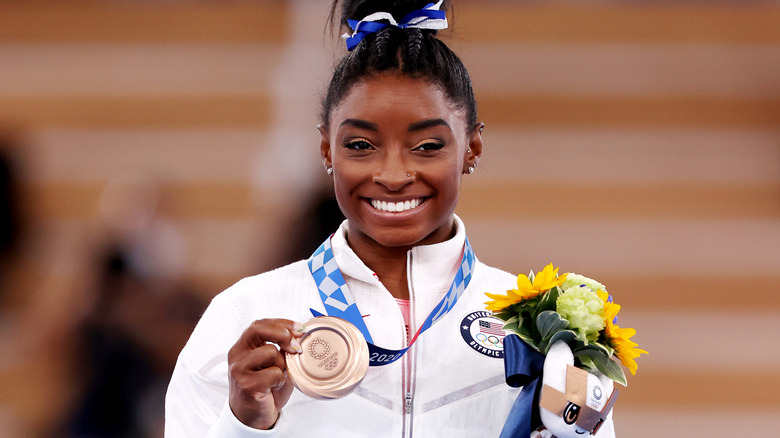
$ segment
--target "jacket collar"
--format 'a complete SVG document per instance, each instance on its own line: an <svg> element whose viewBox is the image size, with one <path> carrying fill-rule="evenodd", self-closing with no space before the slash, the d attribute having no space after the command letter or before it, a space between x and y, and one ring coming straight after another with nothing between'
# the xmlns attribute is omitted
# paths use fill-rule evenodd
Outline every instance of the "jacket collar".
<svg viewBox="0 0 780 438"><path fill-rule="evenodd" d="M430 293L439 294L447 291L451 284L462 259L466 235L464 225L461 219L455 214L455 234L451 239L438 243L413 247L407 254L407 261L411 275L411 283L415 293ZM346 238L349 226L348 221L345 220L331 239L331 243L336 261L344 276L363 282L377 284L378 280L373 271L367 267L348 245Z"/></svg>

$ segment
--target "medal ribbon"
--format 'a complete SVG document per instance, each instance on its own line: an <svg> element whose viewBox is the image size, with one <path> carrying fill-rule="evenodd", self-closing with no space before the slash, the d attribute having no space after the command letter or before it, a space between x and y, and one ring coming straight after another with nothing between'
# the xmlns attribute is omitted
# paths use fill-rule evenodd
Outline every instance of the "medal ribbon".
<svg viewBox="0 0 780 438"><path fill-rule="evenodd" d="M471 279L475 262L475 256L467 237L465 240L464 251L460 265L451 285L446 294L430 313L411 340L408 346L400 350L387 349L374 345L372 339L359 310L350 293L341 271L337 266L329 238L312 254L308 261L308 265L319 291L321 299L324 305L327 315L341 318L355 325L364 336L368 344L370 355L370 366L380 366L394 362L404 355L421 334L446 315L454 306L468 285ZM322 316L324 315L311 308L313 316Z"/></svg>

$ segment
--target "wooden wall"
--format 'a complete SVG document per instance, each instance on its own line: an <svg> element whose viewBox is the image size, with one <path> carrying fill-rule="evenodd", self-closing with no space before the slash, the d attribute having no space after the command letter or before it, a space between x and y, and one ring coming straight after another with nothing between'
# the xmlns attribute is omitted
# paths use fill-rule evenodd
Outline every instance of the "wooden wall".
<svg viewBox="0 0 780 438"><path fill-rule="evenodd" d="M772 435L779 428L780 352L774 345L774 334L780 332L780 297L771 287L780 281L780 6L777 2L456 2L454 30L443 32L471 72L485 129L486 150L476 174L465 178L459 209L481 260L515 272L540 269L547 262L600 279L623 306L621 324L637 328L639 346L650 350L621 396L616 417L620 437ZM316 112L319 95L341 46L323 42L325 1L64 2L41 0L0 3L0 126L16 133L31 228L16 275L15 299L34 333L17 331L0 366L0 434L5 420L21 436L30 436L69 400L55 397L54 408L44 409L35 398L10 395L32 368L38 374L37 395L62 385L55 355L24 347L70 318L68 304L79 299L87 259L107 228L99 213L108 183L151 178L162 193L161 213L178 229L186 246L181 275L210 297L239 278L273 266L295 219L315 191L328 185L317 154Z"/></svg>

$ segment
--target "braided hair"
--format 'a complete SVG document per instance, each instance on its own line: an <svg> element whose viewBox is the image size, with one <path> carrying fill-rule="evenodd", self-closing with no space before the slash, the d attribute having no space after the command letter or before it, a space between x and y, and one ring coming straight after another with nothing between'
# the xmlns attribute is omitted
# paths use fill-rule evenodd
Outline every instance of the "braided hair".
<svg viewBox="0 0 780 438"><path fill-rule="evenodd" d="M410 28L404 29L389 25L380 31L366 36L354 49L341 59L335 69L321 107L320 119L323 126L328 127L331 112L339 105L354 85L367 78L390 73L427 81L439 89L449 101L464 112L469 129L473 129L477 121L477 109L469 74L458 56L436 37L436 30ZM423 8L431 0L334 0L331 5L330 24L334 24L337 8L341 4L339 26L348 28L347 19L359 20L375 12L387 12L398 20L409 13ZM445 0L440 9L447 10L450 2Z"/></svg>

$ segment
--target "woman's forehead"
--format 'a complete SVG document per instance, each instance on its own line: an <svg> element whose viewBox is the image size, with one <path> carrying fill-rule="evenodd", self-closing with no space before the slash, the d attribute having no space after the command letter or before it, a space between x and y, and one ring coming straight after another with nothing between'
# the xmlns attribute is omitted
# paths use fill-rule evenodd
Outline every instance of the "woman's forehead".
<svg viewBox="0 0 780 438"><path fill-rule="evenodd" d="M364 79L352 86L348 93L331 115L331 123L337 126L342 120L355 118L368 120L385 119L390 116L405 118L414 121L429 119L442 119L457 123L456 119L465 124L464 112L451 102L446 97L439 87L425 80L396 75L381 75Z"/></svg>

